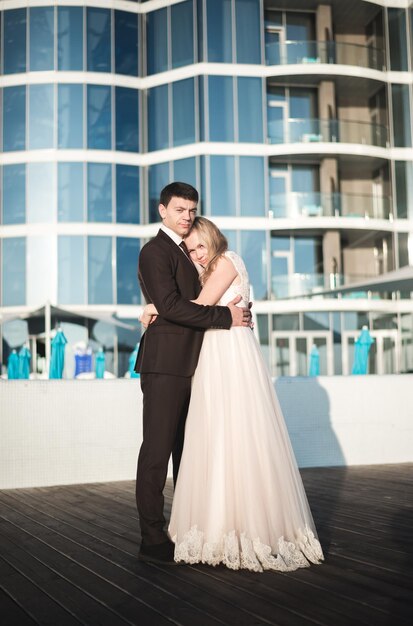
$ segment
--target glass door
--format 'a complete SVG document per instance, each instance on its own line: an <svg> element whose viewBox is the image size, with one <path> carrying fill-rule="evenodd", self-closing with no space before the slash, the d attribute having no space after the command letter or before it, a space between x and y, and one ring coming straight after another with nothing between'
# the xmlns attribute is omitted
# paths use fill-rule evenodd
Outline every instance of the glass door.
<svg viewBox="0 0 413 626"><path fill-rule="evenodd" d="M287 130L287 103L284 88L270 87L270 91L267 95L267 120L268 138L269 142L275 144L284 143L288 141Z"/></svg>
<svg viewBox="0 0 413 626"><path fill-rule="evenodd" d="M278 376L309 376L310 356L313 346L317 346L318 354L320 375L333 375L334 371L333 366L333 349L331 333L327 332L286 332L275 331L272 336L272 340L274 355L274 362L273 375Z"/></svg>
<svg viewBox="0 0 413 626"><path fill-rule="evenodd" d="M399 341L396 330L378 330L369 332L374 341L370 348L368 358L368 374L377 374L382 375L399 373L400 370L399 361L400 350ZM351 374L354 361L355 345L359 332L345 332L342 336L343 347L342 352L343 375L347 375Z"/></svg>

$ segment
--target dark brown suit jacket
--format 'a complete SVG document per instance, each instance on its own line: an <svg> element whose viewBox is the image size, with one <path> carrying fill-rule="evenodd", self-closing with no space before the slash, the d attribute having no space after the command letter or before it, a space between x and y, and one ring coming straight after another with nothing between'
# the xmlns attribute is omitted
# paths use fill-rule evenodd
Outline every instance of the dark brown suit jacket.
<svg viewBox="0 0 413 626"><path fill-rule="evenodd" d="M159 314L156 321L149 326L141 339L135 370L141 373L160 373L181 376L192 376L196 367L202 343L204 331L209 328L222 329L229 329L233 323L229 307L215 306L204 306L195 304L189 301L196 299L201 289L196 268L171 238L160 229L157 236L146 244L142 249L139 257L138 274L140 285L146 301L155 304Z"/></svg>

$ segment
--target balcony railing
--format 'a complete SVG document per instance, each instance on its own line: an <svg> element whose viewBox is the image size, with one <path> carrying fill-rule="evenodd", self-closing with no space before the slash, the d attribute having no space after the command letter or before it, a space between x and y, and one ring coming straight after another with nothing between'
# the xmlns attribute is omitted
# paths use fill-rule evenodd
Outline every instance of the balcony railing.
<svg viewBox="0 0 413 626"><path fill-rule="evenodd" d="M343 43L331 41L286 41L285 43L275 42L266 42L266 64L271 65L300 64L315 64L319 63L334 64L341 64L380 70L385 70L385 58L383 49L351 43Z"/></svg>
<svg viewBox="0 0 413 626"><path fill-rule="evenodd" d="M346 285L347 286L356 283L370 280L375 277L371 275L353 275L343 274L296 273L288 275L272 275L272 288L271 299L280 299L299 296L306 296L333 289ZM375 298L385 297L383 293L374 294L363 291L355 291L343 295L342 298L367 298L369 296Z"/></svg>
<svg viewBox="0 0 413 626"><path fill-rule="evenodd" d="M268 136L268 141L273 144L292 143L317 143L324 142L360 144L383 147L387 145L388 132L385 126L363 122L332 119L303 119L271 120L271 107L269 107Z"/></svg>
<svg viewBox="0 0 413 626"><path fill-rule="evenodd" d="M302 193L296 192L270 195L270 209L275 218L324 217L352 217L378 219L388 219L392 213L392 207L391 196L377 196L365 194L328 193L310 192Z"/></svg>

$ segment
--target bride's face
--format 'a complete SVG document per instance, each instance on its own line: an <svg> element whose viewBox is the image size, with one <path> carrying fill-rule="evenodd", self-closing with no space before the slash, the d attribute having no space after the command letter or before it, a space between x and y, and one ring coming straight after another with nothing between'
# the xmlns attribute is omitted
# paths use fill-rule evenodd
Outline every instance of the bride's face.
<svg viewBox="0 0 413 626"><path fill-rule="evenodd" d="M201 239L197 231L194 228L190 233L185 239L185 243L187 247L190 254L192 260L197 263L204 267L208 264L209 256L208 249L205 242Z"/></svg>

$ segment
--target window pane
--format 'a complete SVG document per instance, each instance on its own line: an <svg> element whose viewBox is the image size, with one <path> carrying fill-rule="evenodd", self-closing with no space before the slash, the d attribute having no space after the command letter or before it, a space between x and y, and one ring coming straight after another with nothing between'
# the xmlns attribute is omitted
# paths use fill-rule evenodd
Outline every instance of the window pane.
<svg viewBox="0 0 413 626"><path fill-rule="evenodd" d="M209 84L209 141L234 141L234 124L233 101L233 77L209 76L208 82Z"/></svg>
<svg viewBox="0 0 413 626"><path fill-rule="evenodd" d="M110 10L97 8L87 8L87 71L111 72L111 47L110 24Z"/></svg>
<svg viewBox="0 0 413 626"><path fill-rule="evenodd" d="M235 176L234 157L226 156L210 156L210 214L214 216L221 215L236 215L235 192Z"/></svg>
<svg viewBox="0 0 413 626"><path fill-rule="evenodd" d="M239 157L240 175L240 195L241 215L250 216L265 216L264 173L264 159L259 157Z"/></svg>
<svg viewBox="0 0 413 626"><path fill-rule="evenodd" d="M148 139L149 151L162 149L169 147L168 112L168 85L163 85L158 87L153 88L148 91Z"/></svg>
<svg viewBox="0 0 413 626"><path fill-rule="evenodd" d="M84 164L75 162L77 163L58 163L58 221L63 222L84 222L84 195L83 172Z"/></svg>
<svg viewBox="0 0 413 626"><path fill-rule="evenodd" d="M112 164L88 163L88 221L95 222L112 222Z"/></svg>
<svg viewBox="0 0 413 626"><path fill-rule="evenodd" d="M109 304L113 303L112 256L112 237L88 237L88 304Z"/></svg>
<svg viewBox="0 0 413 626"><path fill-rule="evenodd" d="M140 299L139 297L140 293L137 278L137 266L140 247L139 239L118 237L117 242L117 304L139 304Z"/></svg>
<svg viewBox="0 0 413 626"><path fill-rule="evenodd" d="M31 8L29 13L30 23L30 71L54 70L54 7L38 7L36 8Z"/></svg>
<svg viewBox="0 0 413 626"><path fill-rule="evenodd" d="M58 7L58 69L64 71L81 71L83 68L83 7Z"/></svg>
<svg viewBox="0 0 413 626"><path fill-rule="evenodd" d="M131 223L138 224L140 221L140 198L139 191L140 187L139 174L139 168L134 166L122 165L116 165L116 221L119 223Z"/></svg>
<svg viewBox="0 0 413 626"><path fill-rule="evenodd" d="M51 84L30 85L29 90L29 149L41 149L54 147L54 86Z"/></svg>
<svg viewBox="0 0 413 626"><path fill-rule="evenodd" d="M139 111L139 94L138 90L121 87L115 87L116 109L116 150L139 152L139 127L138 123Z"/></svg>
<svg viewBox="0 0 413 626"><path fill-rule="evenodd" d="M58 148L74 149L83 147L83 84L58 84Z"/></svg>
<svg viewBox="0 0 413 626"><path fill-rule="evenodd" d="M159 10L147 13L147 74L149 75L167 70L168 69L167 22L167 9L164 8Z"/></svg>
<svg viewBox="0 0 413 626"><path fill-rule="evenodd" d="M137 76L138 74L138 17L136 14L122 11L115 11L115 73Z"/></svg>
<svg viewBox="0 0 413 626"><path fill-rule="evenodd" d="M308 237L294 237L294 268L296 273L311 274L323 273L323 266L322 243L320 237L306 238Z"/></svg>
<svg viewBox="0 0 413 626"><path fill-rule="evenodd" d="M392 9L388 8L388 15L389 41L390 65L390 69L396 71L405 71L408 69L407 64L407 44L406 21L406 14L404 9Z"/></svg>
<svg viewBox="0 0 413 626"><path fill-rule="evenodd" d="M171 6L171 13L172 49L172 68L190 64L194 62L193 19L193 11L192 2L184 2Z"/></svg>
<svg viewBox="0 0 413 626"><path fill-rule="evenodd" d="M197 187L196 164L196 158L187 158L174 161L174 174L173 179L176 181L180 181L185 182L191 185L196 188Z"/></svg>
<svg viewBox="0 0 413 626"><path fill-rule="evenodd" d="M248 78L240 77L237 79L238 85L238 120L239 142L252 142L263 143L263 119L262 80L259 78Z"/></svg>
<svg viewBox="0 0 413 626"><path fill-rule="evenodd" d="M55 180L55 167L53 163L28 163L27 168L28 179L27 208L27 223L52 223L56 221L56 203Z"/></svg>
<svg viewBox="0 0 413 626"><path fill-rule="evenodd" d="M413 162L395 161L395 168L396 183L395 187L397 200L396 204L397 208L397 218L404 218L413 219Z"/></svg>
<svg viewBox="0 0 413 626"><path fill-rule="evenodd" d="M111 135L111 88L108 86L92 85L88 85L87 89L88 105L87 103L88 117L88 149L106 149L110 150L112 146Z"/></svg>
<svg viewBox="0 0 413 626"><path fill-rule="evenodd" d="M194 91L194 80L192 78L172 83L173 97L173 145L175 146L195 142L195 114Z"/></svg>
<svg viewBox="0 0 413 626"><path fill-rule="evenodd" d="M25 222L26 216L25 204L26 192L26 168L25 164L18 164L14 165L3 165L3 207L2 224L21 224Z"/></svg>
<svg viewBox="0 0 413 626"><path fill-rule="evenodd" d="M148 176L149 178L149 223L155 223L160 221L160 216L158 211L160 192L170 182L169 163L161 163L150 167Z"/></svg>
<svg viewBox="0 0 413 626"><path fill-rule="evenodd" d="M231 4L231 0L206 0L207 12L207 35L208 57L208 62L232 62L232 27Z"/></svg>
<svg viewBox="0 0 413 626"><path fill-rule="evenodd" d="M86 303L85 292L85 285L86 271L85 264L85 238L80 236L58 236L58 304L82 304Z"/></svg>
<svg viewBox="0 0 413 626"><path fill-rule="evenodd" d="M27 273L26 304L34 307L40 306L48 301L54 302L56 298L56 282L57 252L56 237L47 235L27 237Z"/></svg>
<svg viewBox="0 0 413 626"><path fill-rule="evenodd" d="M411 113L409 101L409 85L393 84L392 89L393 120L394 138L394 145L400 147L409 147L412 145L411 136L411 128L410 121Z"/></svg>
<svg viewBox="0 0 413 626"><path fill-rule="evenodd" d="M241 255L244 260L249 275L250 283L253 289L252 298L259 300L267 298L267 264L266 241L266 235L264 231L241 231Z"/></svg>
<svg viewBox="0 0 413 626"><path fill-rule="evenodd" d="M260 0L238 0L235 2L236 20L237 59L238 63L261 63L260 14Z"/></svg>
<svg viewBox="0 0 413 626"><path fill-rule="evenodd" d="M3 306L17 306L26 304L26 240L23 236L16 238L6 238L2 240L2 302Z"/></svg>
<svg viewBox="0 0 413 626"><path fill-rule="evenodd" d="M26 9L21 9L9 10L3 12L4 20L4 53L3 65L5 74L26 72Z"/></svg>
<svg viewBox="0 0 413 626"><path fill-rule="evenodd" d="M3 88L3 108L4 112L3 123L3 149L5 152L10 151L25 150L26 120L26 87L23 86Z"/></svg>

